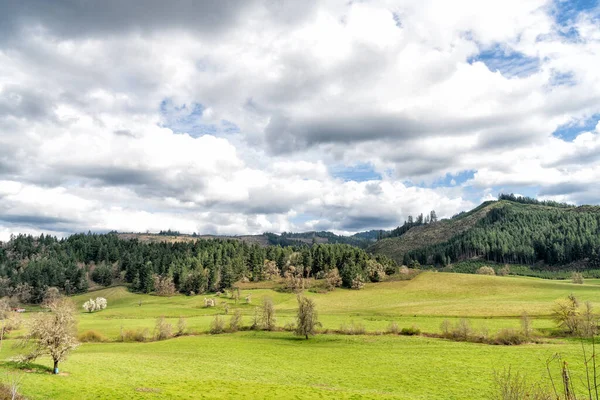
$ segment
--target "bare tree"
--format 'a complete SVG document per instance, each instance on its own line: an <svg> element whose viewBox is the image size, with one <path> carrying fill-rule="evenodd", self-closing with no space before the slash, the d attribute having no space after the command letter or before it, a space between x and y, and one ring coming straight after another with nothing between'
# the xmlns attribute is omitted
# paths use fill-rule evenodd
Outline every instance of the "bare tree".
<svg viewBox="0 0 600 400"><path fill-rule="evenodd" d="M32 352L24 357L24 361L32 361L42 355L47 354L53 359L53 372L58 375L58 366L59 362L64 360L70 351L76 348L79 344L76 338L76 334L77 322L75 316L75 308L73 304L69 299L63 298L59 298L49 305L50 313L39 313L31 318L29 332L24 339L23 345L34 343Z"/></svg>
<svg viewBox="0 0 600 400"><path fill-rule="evenodd" d="M578 328L580 311L579 308L579 302L572 293L566 300L556 301L553 311L553 318L559 326L559 327L564 329L571 334L576 332Z"/></svg>
<svg viewBox="0 0 600 400"><path fill-rule="evenodd" d="M273 330L275 327L276 319L275 314L275 310L273 302L270 298L266 297L263 299L262 312L262 318L261 320L263 328L267 330Z"/></svg>
<svg viewBox="0 0 600 400"><path fill-rule="evenodd" d="M315 303L312 299L302 296L297 297L298 302L297 323L295 333L300 336L305 336L306 340L311 335L316 335L316 327L320 325L315 307Z"/></svg>

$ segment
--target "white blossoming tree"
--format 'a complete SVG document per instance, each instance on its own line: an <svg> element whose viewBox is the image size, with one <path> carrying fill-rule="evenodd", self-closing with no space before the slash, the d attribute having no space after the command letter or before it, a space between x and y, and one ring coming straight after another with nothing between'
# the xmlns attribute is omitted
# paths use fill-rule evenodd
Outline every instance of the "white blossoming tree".
<svg viewBox="0 0 600 400"><path fill-rule="evenodd" d="M88 312L90 313L106 309L107 305L107 301L105 298L101 297L97 297L95 300L91 299L87 301L83 304L83 308Z"/></svg>

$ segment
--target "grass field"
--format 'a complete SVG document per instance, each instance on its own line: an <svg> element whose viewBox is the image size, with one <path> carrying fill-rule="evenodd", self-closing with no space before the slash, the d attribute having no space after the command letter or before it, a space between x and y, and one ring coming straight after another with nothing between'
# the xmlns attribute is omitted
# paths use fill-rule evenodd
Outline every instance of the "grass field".
<svg viewBox="0 0 600 400"><path fill-rule="evenodd" d="M251 293L253 304L238 304L222 295L216 308L204 308L204 296L164 298L130 293L123 287L110 288L72 298L79 307L89 297L101 296L108 299L107 310L91 314L79 313L79 331L95 330L107 336L109 343L84 343L60 366L64 375L52 376L42 368L23 373L22 392L34 399L289 398L387 398L410 399L483 399L490 390L493 371L510 366L536 379L544 375L546 358L559 352L574 360L579 359L580 343L567 339L546 339L546 343L517 346L498 346L457 342L420 336L374 335L376 331L383 332L392 321L403 327L418 326L423 332L438 333L443 319L469 318L475 329L485 327L491 332L506 327L519 328L519 316L525 311L534 317L533 327L547 331L555 325L549 318L553 302L573 293L582 301L591 301L600 307L599 281L588 281L583 285L575 285L568 282L516 277L499 277L427 272L410 281L369 284L362 291L339 290L325 294L306 293L316 301L323 330L337 330L343 323L362 323L370 334L354 336L325 334L304 341L287 332L259 332L247 331L230 334L210 335L206 333L215 314L224 314L223 302L229 303L230 313L238 307L244 313L244 324L249 325L254 309L266 295L276 304L278 327L294 320L296 304L295 295L267 289L242 290L242 298ZM138 343L115 343L121 329L153 328L158 316L165 316L175 325L179 317L186 318L189 335L160 342ZM17 353L10 338L3 343L0 358L6 360ZM6 371L16 371L11 364L5 362L0 368ZM50 359L40 359L37 364L47 367L51 365Z"/></svg>

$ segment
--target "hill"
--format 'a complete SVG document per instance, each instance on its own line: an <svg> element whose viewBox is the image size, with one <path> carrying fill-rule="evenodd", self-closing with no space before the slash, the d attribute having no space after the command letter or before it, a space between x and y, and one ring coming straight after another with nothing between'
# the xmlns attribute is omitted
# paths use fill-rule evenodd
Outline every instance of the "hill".
<svg viewBox="0 0 600 400"><path fill-rule="evenodd" d="M164 242L168 243L187 242L194 241L200 239L213 239L234 240L243 242L250 245L255 244L265 247L270 245L289 246L297 246L317 244L346 244L361 248L366 248L375 242L379 234L386 233L385 231L372 230L370 231L360 232L350 236L338 235L328 231L315 231L294 233L286 232L279 234L268 232L258 235L224 235L184 234L174 231L166 231L158 233L115 233L122 239L136 239L142 242L150 243Z"/></svg>
<svg viewBox="0 0 600 400"><path fill-rule="evenodd" d="M469 212L460 214L451 219L411 228L401 236L382 240L371 246L368 250L376 254L385 255L400 263L413 263L443 265L465 260L479 259L501 263L534 265L535 263L556 268L576 262L580 268L597 267L599 262L598 257L600 253L600 206L585 206L577 207L556 203L535 202L531 199L523 200L505 197L503 200L486 202Z"/></svg>

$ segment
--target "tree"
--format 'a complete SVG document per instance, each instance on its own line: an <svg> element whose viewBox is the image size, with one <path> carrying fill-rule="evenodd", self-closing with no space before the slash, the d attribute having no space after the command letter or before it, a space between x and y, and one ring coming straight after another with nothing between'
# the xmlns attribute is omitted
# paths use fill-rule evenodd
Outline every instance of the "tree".
<svg viewBox="0 0 600 400"><path fill-rule="evenodd" d="M262 312L262 318L261 320L263 328L267 330L273 330L275 327L276 319L275 314L275 310L273 302L270 298L266 297L263 299Z"/></svg>
<svg viewBox="0 0 600 400"><path fill-rule="evenodd" d="M316 333L315 327L320 325L315 307L315 304L313 300L303 296L297 296L298 303L297 322L295 333L300 336L305 336L306 340L311 335L315 335Z"/></svg>
<svg viewBox="0 0 600 400"><path fill-rule="evenodd" d="M42 301L41 306L45 308L49 308L47 307L54 302L59 298L61 297L59 290L55 287L50 287L45 290Z"/></svg>
<svg viewBox="0 0 600 400"><path fill-rule="evenodd" d="M341 287L342 283L342 279L337 268L333 268L335 269L330 270L325 277L326 284L326 288L328 291L332 291L337 287Z"/></svg>
<svg viewBox="0 0 600 400"><path fill-rule="evenodd" d="M561 328L565 329L568 333L573 334L578 330L580 310L579 309L579 303L575 296L571 293L566 300L557 301L553 310L553 318L559 326Z"/></svg>
<svg viewBox="0 0 600 400"><path fill-rule="evenodd" d="M49 305L50 313L39 313L32 317L29 332L22 343L25 345L32 342L34 345L31 353L24 357L24 361L33 361L42 355L47 354L53 359L53 370L54 374L58 374L58 364L65 359L69 352L76 348L79 345L76 338L76 332L77 322L75 316L75 309L73 304L69 299L61 298Z"/></svg>
<svg viewBox="0 0 600 400"><path fill-rule="evenodd" d="M435 210L432 210L430 213L430 222L433 223L437 222L438 219Z"/></svg>
<svg viewBox="0 0 600 400"><path fill-rule="evenodd" d="M173 280L170 276L162 276L155 274L153 277L154 290L158 296L172 296L176 293L176 289Z"/></svg>

